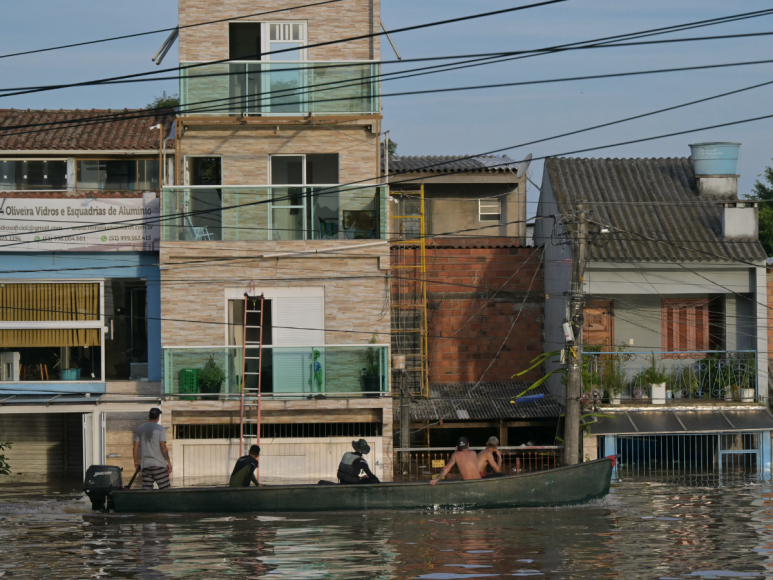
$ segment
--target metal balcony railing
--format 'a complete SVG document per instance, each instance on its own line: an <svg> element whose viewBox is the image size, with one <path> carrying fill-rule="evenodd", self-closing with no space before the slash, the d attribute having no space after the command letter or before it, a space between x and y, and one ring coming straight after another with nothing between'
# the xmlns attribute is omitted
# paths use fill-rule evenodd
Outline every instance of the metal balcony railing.
<svg viewBox="0 0 773 580"><path fill-rule="evenodd" d="M389 392L389 349L387 345L369 344L302 347L279 347L264 344L262 362L247 358L245 387L252 397L257 384L258 363L262 374L261 390L264 397L287 398L387 396ZM242 386L242 364L243 348L239 346L164 347L164 392L166 396L187 400L210 399L238 399Z"/></svg>
<svg viewBox="0 0 773 580"><path fill-rule="evenodd" d="M162 233L164 241L213 241L314 240L386 239L387 196L384 186L369 186L314 185L293 187L281 186L220 186L164 187L162 198Z"/></svg>
<svg viewBox="0 0 773 580"><path fill-rule="evenodd" d="M758 392L758 364L756 351L666 351L644 352L602 350L598 351L586 350L583 354L583 389L585 393L605 392L610 399L633 400L658 402L667 399L690 399L719 400L738 402L753 402L763 400ZM665 374L665 390L655 392L646 372L652 365L653 356L656 368Z"/></svg>
<svg viewBox="0 0 773 580"><path fill-rule="evenodd" d="M181 103L180 112L184 115L240 115L287 116L317 114L380 114L379 81L379 64L375 62L247 62L241 61L188 67L201 63L182 63L180 86Z"/></svg>
<svg viewBox="0 0 773 580"><path fill-rule="evenodd" d="M426 448L394 449L394 455L393 460L395 481L429 481L437 476L450 459L456 448L451 447L434 447ZM510 446L498 448L502 456L502 474L512 475L552 469L561 465L563 450L562 446ZM450 479L460 479L459 470L453 469L445 478ZM483 450L483 447L470 447L475 451ZM408 469L403 468L407 465Z"/></svg>

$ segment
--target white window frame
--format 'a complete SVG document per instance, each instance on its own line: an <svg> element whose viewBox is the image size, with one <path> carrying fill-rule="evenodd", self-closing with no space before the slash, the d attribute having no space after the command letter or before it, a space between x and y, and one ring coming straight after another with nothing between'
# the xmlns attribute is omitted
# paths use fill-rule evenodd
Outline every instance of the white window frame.
<svg viewBox="0 0 773 580"><path fill-rule="evenodd" d="M104 308L104 279L36 279L34 280L3 280L2 283L7 285L14 284L45 284L66 283L73 284L98 283L100 295L99 300L99 319L95 321L0 321L0 330L39 329L89 329L94 328L101 329L102 336L100 342L101 378L81 377L81 381L40 381L46 383L69 384L92 383L106 383L105 372L105 335L108 330L105 325ZM2 381L0 384L12 383L22 386L33 381Z"/></svg>
<svg viewBox="0 0 773 580"><path fill-rule="evenodd" d="M478 199L478 222L492 222L500 223L502 214L502 204L501 199L497 198ZM493 215L498 216L496 220L492 219L482 219L483 215ZM494 209L493 204L497 205L496 211L491 211Z"/></svg>
<svg viewBox="0 0 773 580"><path fill-rule="evenodd" d="M292 298L301 299L311 297L323 297L322 327L321 331L323 339L323 344L312 344L307 346L326 346L326 332L327 312L325 298L326 289L324 285L299 287L278 286L260 287L253 289L242 287L226 287L224 293L224 345L229 346L241 347L241 343L234 345L229 345L228 327L229 317L229 301L234 300L244 300L245 290L252 296L259 296L262 292L265 300L274 300L285 298ZM274 305L272 305L272 345L265 347L277 346L277 326L283 325L275 316Z"/></svg>
<svg viewBox="0 0 773 580"><path fill-rule="evenodd" d="M269 230L273 231L274 227L273 220L274 222L273 213L275 207L272 200L274 188L304 188L303 201L302 205L287 206L289 205L275 206L279 209L302 209L303 235L302 241L307 239L307 210L305 202L306 174L306 154L270 154L268 165L269 182L271 185L269 200ZM273 184L272 167L272 159L275 157L302 157L302 181L305 183L295 184ZM292 240L283 240L287 242Z"/></svg>
<svg viewBox="0 0 773 580"><path fill-rule="evenodd" d="M303 62L307 60L307 49L304 47L308 44L307 39L307 21L270 21L262 23L261 36L262 53L265 54L271 51L271 43L301 44L298 61L289 61L282 58L285 53L276 54L277 58L272 58L271 54L267 54L266 62ZM297 40L288 39L270 40L271 27L279 25L283 33L285 27L290 27L291 32L293 24L301 26L301 38Z"/></svg>

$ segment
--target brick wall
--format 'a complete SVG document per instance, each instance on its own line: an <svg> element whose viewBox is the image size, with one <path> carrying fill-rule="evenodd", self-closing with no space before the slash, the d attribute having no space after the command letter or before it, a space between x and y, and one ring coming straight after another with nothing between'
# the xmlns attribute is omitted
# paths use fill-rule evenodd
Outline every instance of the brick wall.
<svg viewBox="0 0 773 580"><path fill-rule="evenodd" d="M511 247L518 242L512 238L505 241L510 247L494 246L496 242L486 241L476 247L476 240L466 241L463 247L450 247L439 240L429 242L426 257L429 305L429 321L430 383L478 381L482 378L486 382L508 380L516 373L528 368L530 360L542 352L542 311L544 296L540 249ZM540 375L539 368L518 380L537 379ZM393 270L393 276L406 276L405 270ZM392 265L398 265L400 258L393 252ZM401 282L394 279L392 298L396 297L395 286ZM517 320L509 336L504 340L517 315ZM497 357L497 352L504 341L504 346ZM404 250L408 255L416 250ZM493 358L491 368L486 371Z"/></svg>
<svg viewBox="0 0 773 580"><path fill-rule="evenodd" d="M192 128L187 131L181 141L181 154L186 155L222 155L223 183L229 185L263 185L269 183L269 155L282 154L339 153L339 183L366 181L376 182L378 175L378 155L377 151L378 135L362 125L340 125L335 131L322 127L282 127L276 132L274 126L250 126L245 128L229 127L218 130Z"/></svg>
<svg viewBox="0 0 773 580"><path fill-rule="evenodd" d="M242 22L290 21L307 23L307 38L310 45L379 32L380 0L348 0L343 2L246 18ZM229 0L225 2L210 0L179 0L179 25L184 26L202 22L231 18L309 4L308 0ZM179 50L180 62L209 61L229 58L228 21L180 30ZM380 38L372 38L309 49L308 60L380 60Z"/></svg>

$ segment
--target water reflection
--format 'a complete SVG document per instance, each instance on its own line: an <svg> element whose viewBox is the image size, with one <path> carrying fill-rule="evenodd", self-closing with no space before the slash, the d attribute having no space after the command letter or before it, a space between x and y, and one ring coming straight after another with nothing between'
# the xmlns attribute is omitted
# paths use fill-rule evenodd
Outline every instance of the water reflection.
<svg viewBox="0 0 773 580"><path fill-rule="evenodd" d="M434 579L527 577L544 578L773 578L773 495L767 485L754 484L731 487L706 487L648 483L616 485L610 497L597 505L571 509L517 510L445 513L392 512L273 515L139 516L93 514L79 493L44 486L24 487L0 486L0 578L184 578L189 579L236 578Z"/></svg>

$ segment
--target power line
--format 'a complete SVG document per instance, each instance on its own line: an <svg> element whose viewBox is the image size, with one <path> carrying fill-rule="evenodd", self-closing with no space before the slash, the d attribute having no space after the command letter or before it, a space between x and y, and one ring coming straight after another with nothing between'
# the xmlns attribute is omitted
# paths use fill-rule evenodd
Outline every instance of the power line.
<svg viewBox="0 0 773 580"><path fill-rule="evenodd" d="M657 69L590 75L479 85L472 85L379 94L378 98L410 96L513 87L627 77L690 71L707 70L740 66L752 66L773 63L773 59L762 60ZM17 128L44 126L48 127L58 124L73 126L86 126L133 119L159 116L158 109L139 110L135 113L120 113L121 117L112 116L96 117L56 122L0 127L0 130L9 130ZM233 112L233 105L253 105L264 99L256 99L257 95L245 95L197 102L201 104L226 101L226 103L186 109L186 113L199 113ZM314 103L328 103L346 101L356 101L371 97L355 96L316 99ZM55 129L48 128L36 130L11 132L3 134L4 137L50 132ZM342 87L333 87L325 90L335 90ZM479 63L475 66L481 66L489 63Z"/></svg>
<svg viewBox="0 0 773 580"><path fill-rule="evenodd" d="M218 64L231 62L236 59L229 58L198 64L164 69L143 73L138 73L89 81L52 86L44 88L6 93L0 97L14 96L60 89L102 84L108 81L123 80L174 71L185 70ZM449 19L437 21L390 30L389 34L419 30L437 26L462 22L483 18L566 2L569 0L544 0L536 3ZM386 35L385 31L372 33L306 45L302 47L304 50L337 44L369 39ZM258 57L296 51L296 48L287 48L261 53L253 56Z"/></svg>
<svg viewBox="0 0 773 580"><path fill-rule="evenodd" d="M160 29L132 34L75 43L53 47L0 55L0 59L52 51L57 50L119 40L126 39L155 34L219 23L289 11L336 3L343 0L326 0L326 1L310 4L239 16L229 18L197 23L188 25Z"/></svg>
<svg viewBox="0 0 773 580"><path fill-rule="evenodd" d="M679 131L643 138L635 139L599 146L584 148L562 153L537 157L533 157L532 161L545 159L549 157L564 156L644 142L697 132L712 129L736 125L773 118L773 114L746 119ZM253 202L236 206L231 206L217 210L202 210L198 212L193 212L185 215L194 215L212 213L219 213L228 209L270 203L271 199L265 201ZM401 174L414 172L419 169L426 169L450 163L447 161L418 168L414 168L409 171L399 172ZM520 145L503 148L465 158L470 158L499 152L509 149L520 147ZM369 180L365 179L345 184L341 184L328 189L335 190L343 186L357 185ZM489 168L512 165L513 161L509 160L503 163L491 164ZM388 185L403 183L410 183L414 180L409 179L402 181L392 182ZM29 243L29 240L3 246L8 247ZM326 188L321 188L319 192L311 194L315 196L324 194ZM177 216L163 216L158 222L167 220ZM52 238L56 239L70 237L77 234L71 234ZM123 228L120 225L112 228L106 228L102 231ZM155 223L148 220L139 220L139 223ZM428 176L424 179L430 179L434 177L442 177L442 175ZM125 223L137 223L138 220L130 220ZM376 187L377 185L370 184L362 187Z"/></svg>

